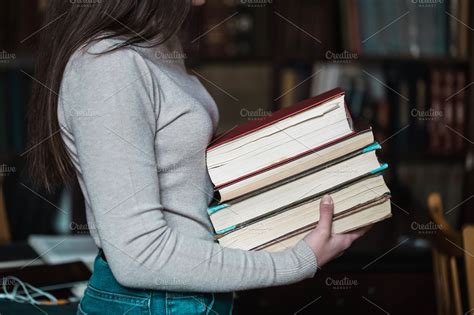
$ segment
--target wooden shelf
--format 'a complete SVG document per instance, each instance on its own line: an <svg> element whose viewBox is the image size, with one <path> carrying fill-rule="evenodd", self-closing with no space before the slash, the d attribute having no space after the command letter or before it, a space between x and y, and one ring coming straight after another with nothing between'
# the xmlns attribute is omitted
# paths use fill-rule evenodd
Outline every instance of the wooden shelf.
<svg viewBox="0 0 474 315"><path fill-rule="evenodd" d="M436 65L465 66L469 66L469 60L462 58L457 58L449 56L422 56L418 57L410 56L394 56L386 55L388 56L380 55L372 56L368 55L364 55L351 59L346 60L348 64L357 63L372 63L381 64L388 63L403 64L405 63L413 65ZM323 56L315 57L280 56L276 57L277 63L283 64L300 63L310 63L323 62L343 64L345 63L333 61Z"/></svg>
<svg viewBox="0 0 474 315"><path fill-rule="evenodd" d="M241 64L246 64L263 63L276 66L290 64L311 64L321 62L344 64L343 62L338 62L328 59L323 56L315 57L289 56L257 56L235 57L212 57L205 56L193 58L186 62L187 65L192 67L211 64L213 65L220 64L228 65ZM464 66L469 66L469 60L462 58L457 58L449 56L422 56L418 57L410 56L384 56L380 55L374 56L366 55L364 56L359 56L356 58L347 60L347 64L361 63L364 64L405 64L426 66L435 65L437 66L442 65L459 67Z"/></svg>
<svg viewBox="0 0 474 315"><path fill-rule="evenodd" d="M410 56L373 56L367 55L360 58L361 62L382 62L405 63L416 63L429 64L427 65L433 64L440 65L438 64L457 65L468 65L469 61L464 58L458 58L450 56L422 56L418 57Z"/></svg>
<svg viewBox="0 0 474 315"><path fill-rule="evenodd" d="M249 56L251 57L222 57L216 58L210 57L196 58L192 58L186 62L186 65L190 67L196 67L204 65L217 65L221 64L224 65L247 64L264 64L270 66L272 65L272 57L255 57Z"/></svg>

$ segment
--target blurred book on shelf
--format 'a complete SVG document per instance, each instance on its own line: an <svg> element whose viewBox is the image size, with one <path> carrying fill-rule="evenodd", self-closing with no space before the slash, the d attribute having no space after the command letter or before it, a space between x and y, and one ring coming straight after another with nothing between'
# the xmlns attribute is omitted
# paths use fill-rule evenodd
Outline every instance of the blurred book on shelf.
<svg viewBox="0 0 474 315"><path fill-rule="evenodd" d="M336 1L308 1L275 1L273 11L274 34L272 42L274 55L277 59L294 58L298 58L312 56L323 57L328 50L335 50L337 46L338 36L333 33L339 28L336 25L338 11ZM335 28L329 32L327 28Z"/></svg>
<svg viewBox="0 0 474 315"><path fill-rule="evenodd" d="M468 51L468 40L467 29L469 8L470 4L468 0L436 1L411 1L341 0L340 5L343 33L343 45L350 50L364 55L423 56L448 56L466 58Z"/></svg>
<svg viewBox="0 0 474 315"><path fill-rule="evenodd" d="M254 7L251 2L232 0L226 1L210 0L203 8L201 21L202 21L201 34L194 40L199 40L203 54L208 58L244 57L249 56L267 56L268 53L265 38L266 38L268 23L267 21L269 13L267 10L261 10L258 6L257 2Z"/></svg>
<svg viewBox="0 0 474 315"><path fill-rule="evenodd" d="M224 64L215 63L198 65L191 70L191 74L195 75L207 89L216 103L219 109L219 132L230 129L240 122L256 120L261 119L271 113L271 95L270 93L272 84L271 80L272 76L271 65L252 62L241 64L237 67L233 65L224 63Z"/></svg>
<svg viewBox="0 0 474 315"><path fill-rule="evenodd" d="M284 108L288 107L306 98L309 94L310 84L311 80L307 79L315 75L316 74L311 74L310 69L303 64L287 66L281 70L280 81L280 88L281 94L274 99L280 103L279 107Z"/></svg>
<svg viewBox="0 0 474 315"><path fill-rule="evenodd" d="M465 88L467 84L465 72L461 70L441 69L433 69L431 72L431 104L432 112L430 113L432 117L426 117L429 121L430 138L429 142L430 148L433 152L446 154L453 153L461 153L465 148L466 143L462 135L465 131L465 118L467 103Z"/></svg>

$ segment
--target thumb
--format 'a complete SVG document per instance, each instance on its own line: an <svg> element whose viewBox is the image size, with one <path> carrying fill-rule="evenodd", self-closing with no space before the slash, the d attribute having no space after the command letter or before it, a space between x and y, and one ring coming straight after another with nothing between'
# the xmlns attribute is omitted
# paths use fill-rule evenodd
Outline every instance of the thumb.
<svg viewBox="0 0 474 315"><path fill-rule="evenodd" d="M325 194L321 200L320 205L320 217L319 222L317 226L317 230L322 233L329 235L331 234L332 226L332 222L334 210L334 206L333 201L329 194Z"/></svg>

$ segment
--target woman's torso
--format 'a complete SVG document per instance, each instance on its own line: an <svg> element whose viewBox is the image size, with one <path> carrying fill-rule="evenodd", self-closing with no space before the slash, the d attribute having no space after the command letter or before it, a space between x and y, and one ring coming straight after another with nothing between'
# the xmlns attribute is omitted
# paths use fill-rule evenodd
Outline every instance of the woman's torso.
<svg viewBox="0 0 474 315"><path fill-rule="evenodd" d="M155 114L156 124L154 148L154 156L148 156L156 162L160 188L159 192L165 218L169 227L189 236L212 241L212 230L206 209L212 197L213 189L206 167L205 150L212 137L218 121L218 111L214 101L196 77L188 74L184 66L184 56L176 38L156 48L131 47L145 63L154 79L153 92L153 101L158 104ZM67 99L67 95L61 95L58 112L60 124L63 128L62 135L78 175L79 183L83 191L86 203L86 212L89 229L98 247L101 247L100 237L97 233L96 225L90 204L88 193L85 189L74 141L74 136L68 129L64 120L62 99ZM88 45L87 53L103 52L121 41L114 39L107 39ZM87 62L87 58L94 58L82 52L73 55L64 75L73 75L74 67L80 67L82 62ZM125 93L128 85L124 84L123 89L111 93ZM130 78L131 84L137 78Z"/></svg>

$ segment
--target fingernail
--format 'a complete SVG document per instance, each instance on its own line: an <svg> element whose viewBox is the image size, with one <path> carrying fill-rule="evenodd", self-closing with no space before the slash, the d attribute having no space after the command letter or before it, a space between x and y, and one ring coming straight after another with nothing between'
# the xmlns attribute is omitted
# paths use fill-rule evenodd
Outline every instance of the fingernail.
<svg viewBox="0 0 474 315"><path fill-rule="evenodd" d="M322 204L331 205L333 204L333 201L330 195L328 194L327 194L323 196L322 199Z"/></svg>

